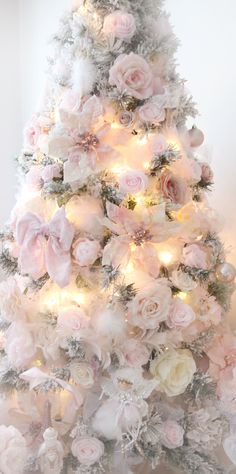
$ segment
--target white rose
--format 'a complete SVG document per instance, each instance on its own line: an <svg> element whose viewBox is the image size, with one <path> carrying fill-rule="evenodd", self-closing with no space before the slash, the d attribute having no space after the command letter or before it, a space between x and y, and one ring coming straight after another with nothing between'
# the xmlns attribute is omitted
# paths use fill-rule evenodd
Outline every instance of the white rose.
<svg viewBox="0 0 236 474"><path fill-rule="evenodd" d="M120 176L119 181L120 192L135 194L145 191L148 185L148 179L146 175L141 171L130 170Z"/></svg>
<svg viewBox="0 0 236 474"><path fill-rule="evenodd" d="M170 288L164 285L157 282L153 282L146 286L140 291L137 294L133 300L129 303L128 308L128 317L130 323L144 329L154 329L158 328L160 323L166 320L170 307L172 294Z"/></svg>
<svg viewBox="0 0 236 474"><path fill-rule="evenodd" d="M1 474L22 474L24 470L27 454L26 442L24 438L18 430L12 426L7 427L3 425L0 428L0 470Z"/></svg>
<svg viewBox="0 0 236 474"><path fill-rule="evenodd" d="M8 330L7 333L6 352L10 363L13 367L20 368L24 368L32 359L36 353L36 349L33 337L28 328L27 325L19 323L13 323Z"/></svg>
<svg viewBox="0 0 236 474"><path fill-rule="evenodd" d="M191 353L190 350L180 349L176 351L172 350L168 350L162 354L159 358L153 360L151 364L150 370L153 376L160 382L160 386L161 390L165 392L170 397L179 395L185 392L187 386L191 383L193 376L196 371L196 365Z"/></svg>
<svg viewBox="0 0 236 474"><path fill-rule="evenodd" d="M92 437L88 437L84 438L80 438L73 441L71 449L74 456L78 459L80 463L84 465L91 466L100 460L104 453L104 445L99 439Z"/></svg>
<svg viewBox="0 0 236 474"><path fill-rule="evenodd" d="M193 279L189 274L184 272L180 270L174 270L171 277L171 280L174 286L184 292L187 292L192 290L196 288L197 286L197 282L193 280Z"/></svg>
<svg viewBox="0 0 236 474"><path fill-rule="evenodd" d="M98 258L101 254L101 247L99 241L86 238L80 238L75 242L74 246L73 255L75 259L79 266L84 267L86 267L93 264Z"/></svg>
<svg viewBox="0 0 236 474"><path fill-rule="evenodd" d="M123 11L118 10L110 14L105 17L103 28L103 32L106 36L113 35L117 38L124 40L130 40L133 36L136 30L135 19L132 14L127 13Z"/></svg>

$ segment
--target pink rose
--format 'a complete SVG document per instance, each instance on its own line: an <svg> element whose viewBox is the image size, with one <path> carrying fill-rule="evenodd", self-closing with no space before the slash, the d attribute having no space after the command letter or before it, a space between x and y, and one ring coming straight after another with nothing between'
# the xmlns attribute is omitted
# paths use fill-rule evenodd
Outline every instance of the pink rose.
<svg viewBox="0 0 236 474"><path fill-rule="evenodd" d="M26 175L26 183L28 187L34 190L40 190L42 187L43 183L41 175L42 171L42 167L40 166L32 166L28 173Z"/></svg>
<svg viewBox="0 0 236 474"><path fill-rule="evenodd" d="M168 315L171 302L171 292L170 288L164 285L157 282L153 282L155 283L151 283L138 292L134 299L128 304L128 316L130 324L137 326L144 329L157 329L162 321L165 321Z"/></svg>
<svg viewBox="0 0 236 474"><path fill-rule="evenodd" d="M118 10L110 14L105 17L103 28L103 33L107 36L111 35L122 40L130 40L133 36L136 30L135 19L133 15L121 10Z"/></svg>
<svg viewBox="0 0 236 474"><path fill-rule="evenodd" d="M119 183L120 191L125 193L136 194L140 192L144 192L146 189L148 185L148 179L146 175L141 171L136 171L132 170L122 174L119 178Z"/></svg>
<svg viewBox="0 0 236 474"><path fill-rule="evenodd" d="M132 125L134 121L134 113L130 111L124 111L120 114L119 119L120 124L127 128L132 126Z"/></svg>
<svg viewBox="0 0 236 474"><path fill-rule="evenodd" d="M184 303L181 299L177 298L175 298L175 299L171 306L170 311L167 318L167 325L171 328L183 328L187 327L194 321L196 317L195 314L190 306Z"/></svg>
<svg viewBox="0 0 236 474"><path fill-rule="evenodd" d="M104 444L98 439L94 437L82 437L74 440L71 447L72 453L78 460L82 464L87 466L91 466L100 460L104 453Z"/></svg>
<svg viewBox="0 0 236 474"><path fill-rule="evenodd" d="M152 139L149 146L150 146L151 151L155 156L155 154L159 155L163 154L166 150L168 145L167 146L167 142L165 138L162 134L158 133Z"/></svg>
<svg viewBox="0 0 236 474"><path fill-rule="evenodd" d="M84 267L91 265L101 256L101 246L99 242L99 241L86 238L80 238L75 242L74 246L73 255L75 259L76 263L78 263L79 266Z"/></svg>
<svg viewBox="0 0 236 474"><path fill-rule="evenodd" d="M148 362L150 356L150 352L145 345L139 341L135 339L130 339L125 341L122 351L123 354L127 363L128 364L133 367L140 367L144 365Z"/></svg>
<svg viewBox="0 0 236 474"><path fill-rule="evenodd" d="M67 91L64 94L60 104L60 111L66 111L66 112L74 114L78 112L80 107L81 101L80 93L79 95L78 92L77 92L71 89Z"/></svg>
<svg viewBox="0 0 236 474"><path fill-rule="evenodd" d="M151 69L148 63L141 57L133 53L129 53L128 55L120 55L116 60L110 70L109 83L117 87L119 91L126 94L141 100L148 98L153 94L154 88L154 77Z"/></svg>
<svg viewBox="0 0 236 474"><path fill-rule="evenodd" d="M179 176L178 176L174 174L169 171L166 171L161 175L160 180L160 187L164 197L176 204L180 204L182 205L186 203L187 194L188 188L185 180Z"/></svg>
<svg viewBox="0 0 236 474"><path fill-rule="evenodd" d="M160 107L154 103L150 102L149 102L139 108L139 116L143 121L148 122L155 124L159 124L159 123L164 121L165 119L165 109Z"/></svg>
<svg viewBox="0 0 236 474"><path fill-rule="evenodd" d="M63 310L59 313L57 321L57 325L58 329L67 334L72 334L88 327L88 321L86 317L86 315L82 308L75 306L71 306L71 307Z"/></svg>
<svg viewBox="0 0 236 474"><path fill-rule="evenodd" d="M201 170L202 172L201 177L205 182L212 183L214 176L213 172L211 168L208 164L209 163L201 163Z"/></svg>
<svg viewBox="0 0 236 474"><path fill-rule="evenodd" d="M185 247L184 246L183 252L182 263L187 266L200 269L207 270L209 267L209 258L208 253L204 250L197 244L192 244Z"/></svg>
<svg viewBox="0 0 236 474"><path fill-rule="evenodd" d="M162 428L161 441L164 446L169 449L174 449L183 446L184 438L184 430L181 425L179 425L176 421L172 420L167 420L164 424L163 422Z"/></svg>
<svg viewBox="0 0 236 474"><path fill-rule="evenodd" d="M26 324L17 323L13 323L8 330L7 333L6 351L10 364L14 367L18 369L23 368L32 360L35 355L36 351L35 343L32 335L28 329Z"/></svg>
<svg viewBox="0 0 236 474"><path fill-rule="evenodd" d="M50 164L52 165L47 165L43 170L41 175L44 182L49 182L53 180L55 178L60 178L61 176L61 169L59 164Z"/></svg>

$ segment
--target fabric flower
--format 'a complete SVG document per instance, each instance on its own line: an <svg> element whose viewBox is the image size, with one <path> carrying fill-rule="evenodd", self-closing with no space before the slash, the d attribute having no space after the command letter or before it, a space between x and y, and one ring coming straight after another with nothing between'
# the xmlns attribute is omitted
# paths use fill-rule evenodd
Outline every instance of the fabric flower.
<svg viewBox="0 0 236 474"><path fill-rule="evenodd" d="M41 175L42 178L45 183L48 182L52 181L55 178L61 178L61 169L59 164L50 164L52 165L48 165L43 168Z"/></svg>
<svg viewBox="0 0 236 474"><path fill-rule="evenodd" d="M82 308L76 306L72 306L59 312L57 320L57 326L58 330L62 335L67 336L78 335L84 329L88 327L88 320L84 311Z"/></svg>
<svg viewBox="0 0 236 474"><path fill-rule="evenodd" d="M159 265L155 243L162 242L166 240L176 233L178 226L175 222L168 222L166 218L165 209L165 204L158 205L147 208L137 205L134 211L126 209L125 207L120 207L108 202L107 205L107 212L108 218L103 219L104 225L110 229L118 237L113 237L109 243L105 247L103 251L103 265L112 265L115 267L122 265L127 265L131 257L134 262L155 277L159 275Z"/></svg>
<svg viewBox="0 0 236 474"><path fill-rule="evenodd" d="M130 339L126 340L121 350L127 364L134 367L140 367L148 362L150 356L150 352L144 344L138 340L134 339Z"/></svg>
<svg viewBox="0 0 236 474"><path fill-rule="evenodd" d="M134 298L128 305L128 319L130 323L143 329L157 329L162 321L166 320L170 307L172 294L170 288L163 284L157 283L159 282L155 282L148 285L138 292Z"/></svg>
<svg viewBox="0 0 236 474"><path fill-rule="evenodd" d="M86 267L93 264L99 257L101 254L101 246L99 242L99 241L86 238L80 238L75 241L75 242L73 246L73 255L75 260L78 265L82 267Z"/></svg>
<svg viewBox="0 0 236 474"><path fill-rule="evenodd" d="M138 112L139 114L140 119L145 122L149 122L153 124L158 124L164 121L166 116L165 109L152 102L147 102L147 103L140 107Z"/></svg>
<svg viewBox="0 0 236 474"><path fill-rule="evenodd" d="M179 204L182 205L186 203L187 198L187 194L188 188L185 180L179 176L174 174L169 171L163 172L160 178L160 187L161 191L166 199L168 199L175 204Z"/></svg>
<svg viewBox="0 0 236 474"><path fill-rule="evenodd" d="M184 246L183 252L182 263L187 266L200 269L207 270L209 267L209 256L207 252L200 245L196 244L192 244L185 247Z"/></svg>
<svg viewBox="0 0 236 474"><path fill-rule="evenodd" d="M194 289L198 286L197 282L187 273L182 271L183 270L174 270L171 276L171 280L174 286L180 290L184 292L188 292Z"/></svg>
<svg viewBox="0 0 236 474"><path fill-rule="evenodd" d="M190 306L184 303L181 299L177 298L175 298L171 306L167 319L167 325L171 328L182 328L187 327L194 321L196 317L195 314Z"/></svg>
<svg viewBox="0 0 236 474"><path fill-rule="evenodd" d="M153 155L159 155L163 154L166 150L168 146L167 142L164 136L160 133L157 134L156 133L150 141L149 144L150 151L151 151Z"/></svg>
<svg viewBox="0 0 236 474"><path fill-rule="evenodd" d="M92 366L85 362L76 362L70 364L70 368L71 378L78 384L85 388L89 388L93 385L94 381L94 371L92 367Z"/></svg>
<svg viewBox="0 0 236 474"><path fill-rule="evenodd" d="M119 183L120 191L125 193L136 194L140 192L144 192L146 189L148 185L148 179L146 175L141 171L137 171L131 170L123 174L119 177Z"/></svg>
<svg viewBox="0 0 236 474"><path fill-rule="evenodd" d="M18 320L25 320L26 316L27 302L25 295L22 292L17 282L15 277L11 276L4 281L0 283L0 308L1 316L8 321L12 322Z"/></svg>
<svg viewBox="0 0 236 474"><path fill-rule="evenodd" d="M204 182L211 183L212 183L214 176L213 172L211 168L208 163L201 163L201 169L202 175L201 173L201 178Z"/></svg>
<svg viewBox="0 0 236 474"><path fill-rule="evenodd" d="M128 55L120 55L116 60L110 70L109 83L117 87L119 91L126 94L141 100L149 98L153 94L154 90L154 77L151 69L147 62L140 56L133 53L129 53Z"/></svg>
<svg viewBox="0 0 236 474"><path fill-rule="evenodd" d="M167 396L171 397L180 395L180 394L184 393L187 387L191 383L194 374L197 370L195 362L190 351L183 349L175 350L168 350L159 357L151 362L150 370L152 375L160 382L160 389L165 392Z"/></svg>
<svg viewBox="0 0 236 474"><path fill-rule="evenodd" d="M37 165L36 166L32 166L29 171L26 175L26 183L29 188L37 191L41 189L43 185L42 174L42 167Z"/></svg>
<svg viewBox="0 0 236 474"><path fill-rule="evenodd" d="M236 338L232 333L228 332L219 332L213 340L212 344L207 351L207 355L210 360L210 365L209 372L212 377L216 380L219 378L220 372L228 366L236 366Z"/></svg>
<svg viewBox="0 0 236 474"><path fill-rule="evenodd" d="M82 465L91 466L100 460L104 453L104 444L98 439L94 437L81 437L73 441L71 449L72 453L78 460Z"/></svg>
<svg viewBox="0 0 236 474"><path fill-rule="evenodd" d="M167 421L163 423L162 427L161 436L161 441L164 446L169 449L174 449L183 446L184 438L184 430L181 425L179 425L176 421L172 420L167 420Z"/></svg>
<svg viewBox="0 0 236 474"><path fill-rule="evenodd" d="M0 472L3 474L22 474L24 470L27 457L27 452L26 441L22 435L15 427L11 426L7 426L1 425L0 428Z"/></svg>
<svg viewBox="0 0 236 474"><path fill-rule="evenodd" d="M124 40L130 40L133 36L136 30L135 17L134 19L133 15L121 10L118 10L110 14L105 17L103 28L103 33L107 36L111 35L119 39Z"/></svg>
<svg viewBox="0 0 236 474"><path fill-rule="evenodd" d="M35 343L33 337L28 328L27 325L20 323L13 323L8 330L7 333L6 351L10 364L14 367L19 368L24 368L33 358L36 352Z"/></svg>

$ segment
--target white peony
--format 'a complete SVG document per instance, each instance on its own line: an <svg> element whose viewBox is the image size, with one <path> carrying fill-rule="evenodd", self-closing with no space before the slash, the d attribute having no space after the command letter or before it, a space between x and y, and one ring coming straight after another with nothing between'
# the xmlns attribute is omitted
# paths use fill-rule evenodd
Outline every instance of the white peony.
<svg viewBox="0 0 236 474"><path fill-rule="evenodd" d="M23 473L27 457L27 453L26 442L23 436L17 429L12 426L6 427L8 426L0 425L0 470L1 474L21 474Z"/></svg>

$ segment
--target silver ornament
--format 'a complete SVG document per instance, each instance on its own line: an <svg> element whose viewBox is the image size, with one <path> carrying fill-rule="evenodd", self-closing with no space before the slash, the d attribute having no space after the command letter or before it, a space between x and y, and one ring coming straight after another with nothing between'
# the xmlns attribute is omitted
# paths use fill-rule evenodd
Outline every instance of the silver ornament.
<svg viewBox="0 0 236 474"><path fill-rule="evenodd" d="M190 146L193 147L198 147L202 145L204 141L204 137L205 139L203 132L195 126L193 126L188 132L189 137L190 141Z"/></svg>
<svg viewBox="0 0 236 474"><path fill-rule="evenodd" d="M235 267L231 264L226 262L223 263L218 265L216 269L216 276L219 281L223 283L232 283L234 280L236 276L236 271Z"/></svg>

